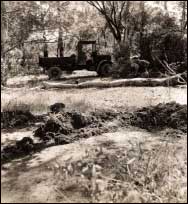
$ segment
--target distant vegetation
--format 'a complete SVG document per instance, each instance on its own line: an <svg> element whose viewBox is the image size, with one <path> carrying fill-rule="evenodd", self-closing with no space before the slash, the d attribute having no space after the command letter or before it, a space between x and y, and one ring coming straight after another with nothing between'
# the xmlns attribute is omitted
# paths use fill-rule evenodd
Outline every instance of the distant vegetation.
<svg viewBox="0 0 188 204"><path fill-rule="evenodd" d="M131 57L136 55L141 60L146 60L150 64L144 72L146 77L149 73L152 76L161 76L169 73L167 70L169 66L175 73L184 72L187 68L187 1L177 1L173 2L167 1L158 1L153 3L145 1L89 1L85 2L53 1L25 1L11 2L1 1L1 18L2 22L1 31L1 51L2 55L1 64L2 83L6 84L6 78L14 75L23 74L38 74L38 56L42 54L46 45L51 55L56 56L60 49L67 55L74 53L77 41L81 39L88 40L95 40L97 41L100 52L112 54L116 62L114 67L115 71L123 73L120 77L132 77L132 72L136 73L134 68L143 69L138 62L131 60ZM172 6L177 9L172 12Z"/></svg>

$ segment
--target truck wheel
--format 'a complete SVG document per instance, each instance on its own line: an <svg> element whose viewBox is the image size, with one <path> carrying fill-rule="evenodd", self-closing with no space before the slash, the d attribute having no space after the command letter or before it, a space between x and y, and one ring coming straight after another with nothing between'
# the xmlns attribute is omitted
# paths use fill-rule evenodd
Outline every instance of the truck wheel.
<svg viewBox="0 0 188 204"><path fill-rule="evenodd" d="M98 75L102 77L106 77L110 75L111 70L112 66L111 63L106 63L102 64L99 68Z"/></svg>
<svg viewBox="0 0 188 204"><path fill-rule="evenodd" d="M48 71L49 80L50 79L60 79L60 78L62 74L62 70L58 67L51 67Z"/></svg>

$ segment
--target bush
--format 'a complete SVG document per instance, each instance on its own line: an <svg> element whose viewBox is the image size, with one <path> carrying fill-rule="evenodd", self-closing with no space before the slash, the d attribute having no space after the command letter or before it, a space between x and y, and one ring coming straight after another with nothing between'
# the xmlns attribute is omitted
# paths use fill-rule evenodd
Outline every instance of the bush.
<svg viewBox="0 0 188 204"><path fill-rule="evenodd" d="M131 71L130 69L131 69L130 52L130 48L128 44L122 43L118 45L114 48L114 57L116 62L114 66L112 71L114 76L121 77L127 77Z"/></svg>
<svg viewBox="0 0 188 204"><path fill-rule="evenodd" d="M114 50L114 55L116 62L113 68L113 72L112 74L116 77L127 78L131 78L139 76L143 76L145 77L146 75L143 75L144 73L148 72L148 68L150 64L151 63L146 60L142 60L137 58L139 57L133 58L131 60L130 53L130 49L129 45L121 43L118 48L117 46Z"/></svg>
<svg viewBox="0 0 188 204"><path fill-rule="evenodd" d="M134 31L139 35L136 35L135 42L140 53L142 59L149 61L152 74L156 73L159 71L163 73L165 72L163 67L156 58L157 56L161 61L166 60L169 64L173 62L186 62L187 42L186 44L187 39L182 37L182 33L180 32L180 28L175 18L164 12L162 10L156 9L153 10L148 8L145 12L145 16L143 30L141 34L139 29ZM139 26L141 22L137 21L137 26ZM138 13L137 15L139 16L142 14Z"/></svg>
<svg viewBox="0 0 188 204"><path fill-rule="evenodd" d="M120 58L125 61L130 59L130 48L128 44L127 43L125 44L126 43L122 43L118 45L116 45L116 48L115 46L113 53L114 51L114 57L117 62Z"/></svg>
<svg viewBox="0 0 188 204"><path fill-rule="evenodd" d="M162 56L161 57L169 63L181 61L185 61L186 49L186 40L182 38L181 34L176 32L171 32L169 33L168 33L162 37L159 43L159 46L158 46L161 51Z"/></svg>
<svg viewBox="0 0 188 204"><path fill-rule="evenodd" d="M1 58L1 85L5 86L6 84L8 72L7 73L8 68L4 60Z"/></svg>

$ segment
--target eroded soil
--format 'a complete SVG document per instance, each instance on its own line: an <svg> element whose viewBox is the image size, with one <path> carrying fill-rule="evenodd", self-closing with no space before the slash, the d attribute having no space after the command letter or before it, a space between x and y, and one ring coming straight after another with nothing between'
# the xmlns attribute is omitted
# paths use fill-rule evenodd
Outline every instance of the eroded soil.
<svg viewBox="0 0 188 204"><path fill-rule="evenodd" d="M187 133L187 106L178 104L174 102L164 104L159 104L156 106L150 106L131 113L125 112L123 110L120 112L107 111L101 112L94 112L84 113L77 111L68 112L63 110L50 113L46 116L44 124L43 124L33 132L33 136L39 138L40 142L35 143L31 137L25 137L21 140L17 141L15 145L9 145L2 148L1 155L1 159L2 163L8 162L15 158L28 155L34 152L39 151L47 147L72 143L78 140L103 134L103 133L116 131L120 127L124 128L129 126L133 126L152 131L157 130L161 130L165 128L170 128L183 133ZM19 125L29 124L35 120L37 121L39 117L35 118L30 112L17 111L2 112L2 128L13 127L19 127ZM55 104L58 108L59 104ZM62 104L63 108L66 105Z"/></svg>

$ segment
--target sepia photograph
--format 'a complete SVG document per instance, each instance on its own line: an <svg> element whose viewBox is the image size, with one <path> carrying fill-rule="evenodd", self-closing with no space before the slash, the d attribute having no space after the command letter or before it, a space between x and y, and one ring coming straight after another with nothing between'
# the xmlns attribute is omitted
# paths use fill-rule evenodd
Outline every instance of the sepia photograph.
<svg viewBox="0 0 188 204"><path fill-rule="evenodd" d="M1 0L1 203L187 203L187 1L11 1Z"/></svg>

